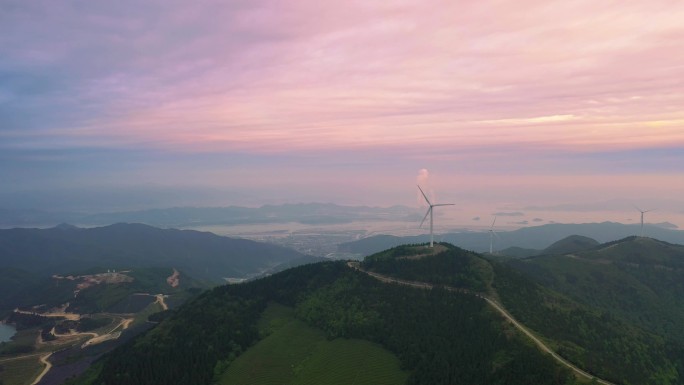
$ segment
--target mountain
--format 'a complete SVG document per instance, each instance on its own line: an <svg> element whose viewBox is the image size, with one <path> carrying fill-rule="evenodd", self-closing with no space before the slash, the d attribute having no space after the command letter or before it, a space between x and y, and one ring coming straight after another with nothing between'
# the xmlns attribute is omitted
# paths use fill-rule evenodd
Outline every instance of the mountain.
<svg viewBox="0 0 684 385"><path fill-rule="evenodd" d="M519 264L535 267L533 261L517 260L501 263L442 242L432 249L422 244L404 245L366 257L362 263L326 262L298 267L252 282L215 288L171 313L155 329L100 360L84 376L68 384L154 384L177 383L191 384L338 383L377 383L372 374L392 372L391 365L377 371L362 369L360 362L390 362L398 359L409 384L461 383L474 384L567 384L586 383L573 377L565 366L539 350L531 341L501 315L510 314L566 360L611 383L673 385L684 383L684 346L666 334L642 327L629 317L577 300L544 284L517 268ZM678 275L668 276L678 268L679 246L648 240L630 239L579 252L596 267L587 275L596 276L615 259L630 268L653 261L651 272L666 272L659 293L670 298L678 295ZM629 295L636 282L625 282L622 291ZM600 281L588 282L591 291L601 290ZM382 349L371 354L367 341ZM556 255L536 259L576 258Z"/></svg>
<svg viewBox="0 0 684 385"><path fill-rule="evenodd" d="M567 254L575 252L587 250L597 246L599 242L591 238L577 235L572 235L555 242L543 250L529 249L513 246L496 252L496 255L517 258L524 258L541 255L552 254Z"/></svg>
<svg viewBox="0 0 684 385"><path fill-rule="evenodd" d="M122 223L103 227L84 228L62 225L48 229L32 229L20 228L0 230L0 266L10 267L41 275L68 274L95 267L110 269L119 269L141 267L161 267L176 268L200 279L222 282L225 277L247 278L261 273L280 264L304 257L304 255L283 247L246 240L218 236L212 233L187 230L161 229L145 225Z"/></svg>
<svg viewBox="0 0 684 385"><path fill-rule="evenodd" d="M572 235L555 242L541 252L540 254L567 254L574 253L591 249L599 245L599 242L591 238L578 235Z"/></svg>
<svg viewBox="0 0 684 385"><path fill-rule="evenodd" d="M39 276L17 268L9 267L0 267L0 292L3 293L0 297L0 319L4 318L5 312L14 308L21 304L28 304L22 299L29 297L28 293L32 291L31 288L37 286L46 280Z"/></svg>
<svg viewBox="0 0 684 385"><path fill-rule="evenodd" d="M510 247L515 247L527 249L543 250L551 244L569 236L575 235L589 237L601 243L613 241L640 233L639 225L628 225L611 222L602 223L570 224L549 224L538 226L527 227L512 231L501 231L495 245L495 250L504 250ZM339 251L360 254L364 256L376 253L386 249L404 244L420 243L428 240L426 235L417 236L399 237L383 235L379 235L345 243L339 245ZM436 237L442 241L450 243L466 249L481 252L489 251L489 233L483 232L462 231L464 232L442 234ZM645 224L644 229L645 234L667 242L684 244L684 231L668 229L653 225Z"/></svg>
<svg viewBox="0 0 684 385"><path fill-rule="evenodd" d="M486 259L479 255L447 244L440 244L441 250L436 249L433 253L420 251L420 245L403 245L365 258L361 266L374 273L395 277L412 282L427 282L479 293L501 303L514 317L546 340L550 341L560 355L587 371L615 383L646 384L680 384L684 382L684 345L670 334L670 328L678 328L682 323L673 324L671 318L653 319L649 329L642 323L635 322L635 318L649 318L647 309L632 308L631 315L614 312L599 303L579 300L547 285L540 285L536 279L512 269L528 260L508 260L504 263ZM681 297L681 276L662 276L660 295L666 298ZM603 294L608 298L618 298L638 289L633 282L625 282L615 290ZM622 246L606 245L613 254L624 258L634 249L633 245L627 244ZM598 282L581 282L588 295L605 289ZM631 260L654 251L649 246L631 252ZM599 276L605 263L600 258L593 275ZM680 303L670 302L677 313L684 308ZM549 272L530 269L543 278ZM662 249L665 255L676 253ZM663 334L656 326L667 329ZM671 263L667 268L675 268ZM593 248L588 254L596 252Z"/></svg>
<svg viewBox="0 0 684 385"><path fill-rule="evenodd" d="M679 343L684 343L684 331L681 327L684 322L684 246L676 245L650 238L638 237L629 237L621 240L604 244L588 250L574 252L570 254L547 255L509 262L511 266L537 281L546 287L565 294L577 301L621 317L642 328Z"/></svg>
<svg viewBox="0 0 684 385"><path fill-rule="evenodd" d="M295 384L299 383L356 384L394 383L425 384L451 383L516 385L521 384L573 384L570 372L532 346L509 327L502 317L492 312L480 297L442 290L421 290L405 286L385 284L338 261L308 265L288 270L267 278L243 284L219 287L186 304L148 333L100 360L85 375L69 384L219 384ZM384 382L388 377L396 380Z"/></svg>
<svg viewBox="0 0 684 385"><path fill-rule="evenodd" d="M73 222L79 218L83 217L83 214L71 212L53 212L41 210L29 209L14 209L0 208L0 227L17 227L40 226L51 226L59 223L68 222Z"/></svg>

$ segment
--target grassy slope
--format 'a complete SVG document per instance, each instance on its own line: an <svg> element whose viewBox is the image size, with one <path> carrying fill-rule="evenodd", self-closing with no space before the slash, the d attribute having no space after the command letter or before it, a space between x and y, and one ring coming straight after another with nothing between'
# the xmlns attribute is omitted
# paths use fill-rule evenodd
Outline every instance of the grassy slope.
<svg viewBox="0 0 684 385"><path fill-rule="evenodd" d="M0 363L3 369L0 373L0 379L3 385L24 385L28 384L42 372L44 366L40 361L40 356L32 356L26 358L8 361Z"/></svg>
<svg viewBox="0 0 684 385"><path fill-rule="evenodd" d="M270 304L266 310L260 323L260 330L270 334L236 359L220 377L221 384L343 384L404 384L408 375L399 369L399 360L380 346L366 341L353 339L336 339L328 342L324 332L310 327L295 318L293 309L277 304Z"/></svg>
<svg viewBox="0 0 684 385"><path fill-rule="evenodd" d="M20 385L30 383L42 370L44 366L39 360L41 358L36 353L44 353L44 351L38 351L34 350L26 353L19 354L19 356L30 355L30 357L14 360L12 355L0 355L0 366L3 368L0 371L0 379L3 385ZM17 332L11 343L23 347L33 346L37 337L38 332L34 330L24 330Z"/></svg>

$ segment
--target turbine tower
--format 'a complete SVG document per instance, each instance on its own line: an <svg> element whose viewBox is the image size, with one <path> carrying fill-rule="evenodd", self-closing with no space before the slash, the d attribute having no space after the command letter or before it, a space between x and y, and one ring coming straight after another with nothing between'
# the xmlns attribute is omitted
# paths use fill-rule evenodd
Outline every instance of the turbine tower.
<svg viewBox="0 0 684 385"><path fill-rule="evenodd" d="M490 238L490 249L489 253L492 254L493 254L493 247L494 237L495 235L498 239L498 235L494 230L494 225L497 218L495 216L491 226L489 230Z"/></svg>
<svg viewBox="0 0 684 385"><path fill-rule="evenodd" d="M643 210L641 209L637 206L634 207L639 211L641 215L640 228L640 237L643 237L644 219L644 214L651 211L653 211L656 209Z"/></svg>
<svg viewBox="0 0 684 385"><path fill-rule="evenodd" d="M433 208L439 206L444 206L455 205L451 203L443 204L432 204L427 197L420 186L418 184L418 187L423 196L427 203L428 203L429 207L419 227L421 227L425 221L428 215L430 216L430 248L434 247L433 223Z"/></svg>

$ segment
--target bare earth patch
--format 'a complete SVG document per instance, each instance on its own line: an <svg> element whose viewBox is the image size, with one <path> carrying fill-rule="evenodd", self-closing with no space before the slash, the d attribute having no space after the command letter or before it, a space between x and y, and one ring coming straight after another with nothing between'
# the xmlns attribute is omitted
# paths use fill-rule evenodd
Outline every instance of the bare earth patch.
<svg viewBox="0 0 684 385"><path fill-rule="evenodd" d="M97 285L105 283L106 284L111 284L128 282L132 282L134 279L128 275L122 274L129 271L119 272L109 272L91 275L75 276L68 276L52 275L53 279L58 280L69 280L74 281L81 280L74 292L74 297L76 297L81 290Z"/></svg>
<svg viewBox="0 0 684 385"><path fill-rule="evenodd" d="M170 286L175 288L176 287L179 285L179 279L180 275L178 271L174 268L173 270L173 274L167 278L167 282Z"/></svg>

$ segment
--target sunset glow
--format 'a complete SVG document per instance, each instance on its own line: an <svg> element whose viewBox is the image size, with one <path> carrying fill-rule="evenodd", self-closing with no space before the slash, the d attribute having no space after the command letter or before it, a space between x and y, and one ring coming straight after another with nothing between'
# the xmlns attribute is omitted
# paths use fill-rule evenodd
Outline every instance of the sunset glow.
<svg viewBox="0 0 684 385"><path fill-rule="evenodd" d="M495 208L621 201L628 211L634 201L661 207L652 219L684 225L684 7L683 1L475 1L322 2L307 0L283 1L117 2L9 1L0 6L0 207L97 210L184 205L238 205L314 201L372 205L415 204L415 177L422 168L429 169L436 192L452 201Z"/></svg>

